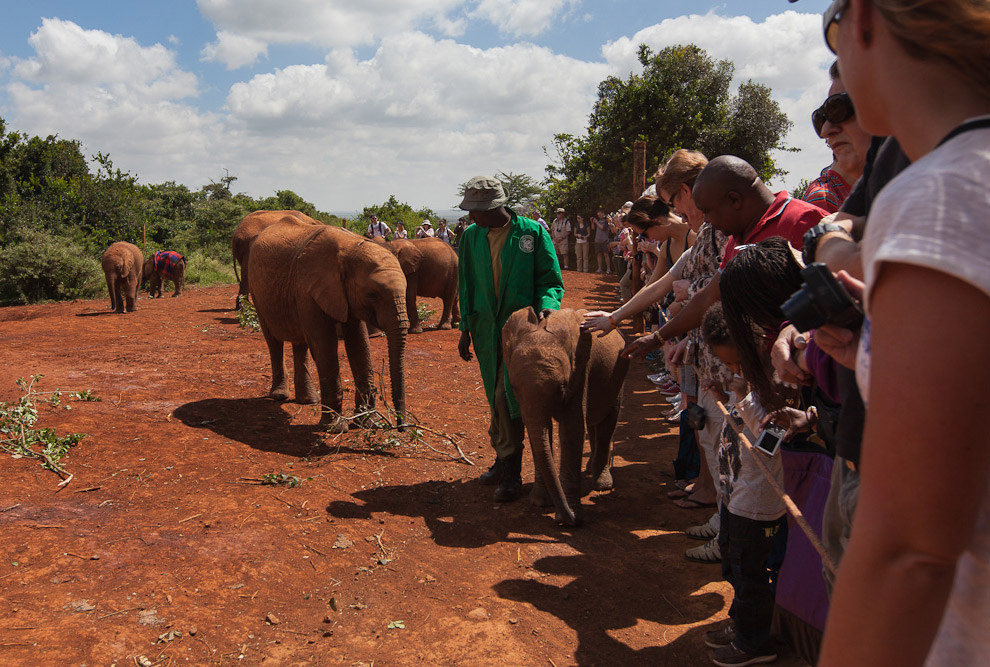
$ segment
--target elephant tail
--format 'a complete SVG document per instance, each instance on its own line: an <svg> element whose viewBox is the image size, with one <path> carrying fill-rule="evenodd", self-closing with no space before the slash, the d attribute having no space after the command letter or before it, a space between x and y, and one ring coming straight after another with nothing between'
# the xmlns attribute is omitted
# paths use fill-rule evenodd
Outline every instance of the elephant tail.
<svg viewBox="0 0 990 667"><path fill-rule="evenodd" d="M241 279L238 273L237 267L237 263L236 256L232 258L233 269L235 276L236 280L239 284Z"/></svg>

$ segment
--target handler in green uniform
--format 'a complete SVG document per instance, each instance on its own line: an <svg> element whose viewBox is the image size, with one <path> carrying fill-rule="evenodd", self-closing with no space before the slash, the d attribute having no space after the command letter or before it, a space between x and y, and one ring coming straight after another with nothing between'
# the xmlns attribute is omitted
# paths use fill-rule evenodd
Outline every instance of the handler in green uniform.
<svg viewBox="0 0 990 667"><path fill-rule="evenodd" d="M486 176L476 176L467 183L461 209L468 211L472 223L462 234L459 245L459 302L461 311L459 353L466 362L471 360L471 342L477 355L491 413L489 433L497 461L479 479L485 485L497 484L495 501L509 502L519 498L522 489L521 470L524 430L519 409L502 362L501 329L513 311L532 306L541 317L560 307L564 289L558 261L548 232L536 221L520 216L505 206L507 198L499 180Z"/></svg>

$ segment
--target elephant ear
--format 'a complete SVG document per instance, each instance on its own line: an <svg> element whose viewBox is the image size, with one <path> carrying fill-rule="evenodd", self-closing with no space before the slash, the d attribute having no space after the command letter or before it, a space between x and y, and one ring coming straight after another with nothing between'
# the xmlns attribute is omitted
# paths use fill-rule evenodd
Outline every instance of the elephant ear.
<svg viewBox="0 0 990 667"><path fill-rule="evenodd" d="M505 366L511 368L511 357L520 337L536 329L539 323L538 317L533 307L527 307L513 312L503 326L502 333L503 359Z"/></svg>
<svg viewBox="0 0 990 667"><path fill-rule="evenodd" d="M583 395L586 381L588 365L590 359L593 342L593 335L590 330L580 330L580 325L575 323L577 328L577 341L573 352L571 376L564 393L564 403L568 404L571 400L581 400Z"/></svg>
<svg viewBox="0 0 990 667"><path fill-rule="evenodd" d="M314 276L308 287L308 293L324 312L333 319L342 323L348 321L349 309L344 278L348 273L349 260L340 245L340 239L332 237L330 228L322 227L307 236L303 245L308 245L305 251L317 253L319 260L320 271L314 271ZM297 256L296 263L301 257Z"/></svg>
<svg viewBox="0 0 990 667"><path fill-rule="evenodd" d="M407 275L418 271L423 260L423 252L419 246L411 242L407 242L397 246L397 255L403 272Z"/></svg>

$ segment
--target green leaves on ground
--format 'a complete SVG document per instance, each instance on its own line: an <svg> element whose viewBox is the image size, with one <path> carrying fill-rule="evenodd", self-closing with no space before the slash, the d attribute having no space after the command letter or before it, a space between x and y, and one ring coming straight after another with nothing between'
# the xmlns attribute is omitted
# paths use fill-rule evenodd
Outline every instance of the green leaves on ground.
<svg viewBox="0 0 990 667"><path fill-rule="evenodd" d="M240 328L247 329L255 332L260 330L260 322L255 307L250 302L247 296L242 295L237 298L241 309L237 311L237 319Z"/></svg>
<svg viewBox="0 0 990 667"><path fill-rule="evenodd" d="M298 477L279 472L280 473L267 473L263 475L261 485L282 486L286 486L290 488L293 488L299 485L301 480Z"/></svg>

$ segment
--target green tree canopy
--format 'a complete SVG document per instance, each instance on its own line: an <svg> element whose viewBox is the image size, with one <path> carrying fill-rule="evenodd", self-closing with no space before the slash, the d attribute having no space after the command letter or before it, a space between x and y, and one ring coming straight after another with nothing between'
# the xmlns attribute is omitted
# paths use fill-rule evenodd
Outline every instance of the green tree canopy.
<svg viewBox="0 0 990 667"><path fill-rule="evenodd" d="M546 192L540 203L547 209L562 205L570 210L591 212L600 208L613 209L639 193L632 193L633 145L637 140L647 142L647 180L660 162L678 148L697 149L710 158L731 153L749 161L765 180L784 174L769 156L773 149L785 149L780 140L792 125L766 87L750 81L742 84L734 97L729 90L735 66L728 60L715 61L697 45L670 46L657 53L641 44L638 56L644 71L624 79L612 76L601 82L585 136L559 134L554 137L552 163L547 169Z"/></svg>
<svg viewBox="0 0 990 667"><path fill-rule="evenodd" d="M413 230L421 224L423 220L428 218L435 224L437 215L432 209L424 208L415 210L407 203L398 201L395 195L391 195L383 204L364 207L363 211L359 219L349 222L348 227L359 234L365 234L372 215L376 215L381 220L387 222L394 231L396 222L402 222L411 236Z"/></svg>

